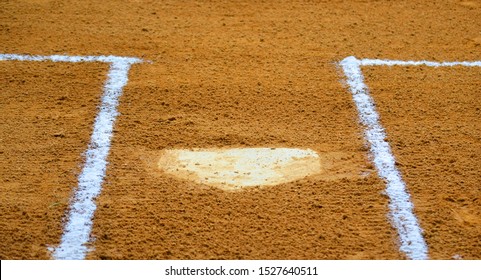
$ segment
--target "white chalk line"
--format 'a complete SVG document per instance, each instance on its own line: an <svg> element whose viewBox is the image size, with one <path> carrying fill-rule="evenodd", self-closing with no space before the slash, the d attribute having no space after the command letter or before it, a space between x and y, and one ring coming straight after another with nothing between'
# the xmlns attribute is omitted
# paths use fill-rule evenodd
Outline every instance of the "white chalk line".
<svg viewBox="0 0 481 280"><path fill-rule="evenodd" d="M369 59L360 59L362 60L357 60L360 66L417 66L440 67L465 66L463 67L481 67L481 61L461 62L444 62L422 61L409 61L391 60Z"/></svg>
<svg viewBox="0 0 481 280"><path fill-rule="evenodd" d="M115 120L118 115L117 107L119 99L128 80L128 75L131 65L143 61L132 57L104 56L67 56L63 55L41 56L10 54L0 54L0 60L33 61L72 62L102 62L111 64L104 87L99 111L95 119L93 130L88 148L85 153L85 163L81 172L78 177L78 185L74 193L59 247L53 248L53 259L85 259L88 250L87 243L90 238L93 216L96 209L95 198L100 194L107 167L107 158L109 153Z"/></svg>
<svg viewBox="0 0 481 280"><path fill-rule="evenodd" d="M413 205L400 172L395 165L395 159L392 153L389 143L385 141L386 137L385 131L379 121L379 116L376 110L374 101L370 95L362 73L361 66L427 66L431 67L454 66L481 67L481 61L467 62L443 62L421 61L382 60L378 59L358 59L350 55L339 63L344 72L359 114L360 121L364 128L365 137L370 146L370 150L374 163L379 175L386 183L386 192L390 200L389 205L390 211L389 215L398 233L400 242L400 251L406 254L408 258L418 260L428 259L428 247L422 233L423 232L413 211Z"/></svg>

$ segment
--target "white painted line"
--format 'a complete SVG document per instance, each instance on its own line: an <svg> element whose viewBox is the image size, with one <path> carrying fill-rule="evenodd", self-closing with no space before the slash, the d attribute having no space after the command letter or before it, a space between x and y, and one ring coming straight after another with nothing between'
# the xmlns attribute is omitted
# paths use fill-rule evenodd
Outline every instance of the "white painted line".
<svg viewBox="0 0 481 280"><path fill-rule="evenodd" d="M73 63L84 62L96 62L113 63L126 62L131 64L138 63L142 62L142 60L134 57L105 56L78 56L56 55L45 56L33 55L7 54L0 54L0 61L3 60L31 61L41 61L64 62L69 62Z"/></svg>
<svg viewBox="0 0 481 280"><path fill-rule="evenodd" d="M360 60L352 56L346 58L340 62L340 64L347 78L347 83L349 86L359 114L360 121L365 130L365 137L370 146L370 151L372 155L374 163L380 177L386 181L386 191L390 199L390 217L398 233L400 241L400 251L406 254L408 258L420 260L428 259L428 248L426 243L422 234L422 230L413 211L413 205L400 172L396 167L395 160L388 142L384 140L387 138L384 130L379 121L379 117L375 107L374 101L369 94L368 88L364 81L361 66L427 66L431 67L450 66L466 66L471 67L476 66L481 67L481 61L469 62L447 62L413 61L386 60L374 59L364 59Z"/></svg>
<svg viewBox="0 0 481 280"><path fill-rule="evenodd" d="M450 67L454 66L477 67L481 67L481 61L463 62L444 62L422 61L407 61L391 60L369 59L362 59L357 62L362 66L420 66L439 67L443 67L447 66Z"/></svg>
<svg viewBox="0 0 481 280"><path fill-rule="evenodd" d="M109 153L115 120L119 113L117 112L118 98L122 95L123 87L127 84L129 71L132 64L143 62L139 59L128 57L106 56L65 56L61 55L45 56L38 56L7 54L0 54L0 60L39 61L68 62L99 62L110 63L110 67L107 80L104 86L100 107L94 123L94 127L88 148L85 154L85 163L78 179L78 184L71 202L68 218L59 246L54 249L53 255L54 259L84 259L88 251L86 244L89 240L92 227L92 219L96 209L95 198L100 194L107 167L107 157Z"/></svg>

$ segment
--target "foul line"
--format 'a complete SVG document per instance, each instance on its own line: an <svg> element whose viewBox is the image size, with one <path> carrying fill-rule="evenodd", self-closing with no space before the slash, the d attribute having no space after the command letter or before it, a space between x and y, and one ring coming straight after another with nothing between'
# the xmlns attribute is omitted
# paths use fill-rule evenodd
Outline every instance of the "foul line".
<svg viewBox="0 0 481 280"><path fill-rule="evenodd" d="M372 155L375 166L380 177L386 181L386 192L390 200L389 206L391 219L398 233L400 241L400 251L404 252L408 258L421 260L428 259L428 248L426 243L422 234L422 230L413 211L413 205L400 172L396 167L394 158L389 143L385 141L386 137L385 130L380 124L374 101L370 95L362 73L361 66L427 66L431 67L454 66L481 67L481 61L469 62L447 62L413 61L386 60L374 59L360 59L350 56L341 61L340 63L345 75L358 111L360 121L364 128L365 137L370 146L370 151Z"/></svg>
<svg viewBox="0 0 481 280"><path fill-rule="evenodd" d="M104 87L99 111L95 119L93 130L88 148L85 153L85 163L78 179L78 185L72 198L67 220L59 246L54 249L53 259L84 259L88 251L86 244L89 240L92 227L92 219L96 209L95 198L100 194L107 167L107 157L109 153L113 128L116 118L119 114L117 110L118 98L122 95L123 87L127 84L129 71L132 64L143 62L139 59L131 57L105 56L68 56L62 55L40 56L9 54L0 54L0 60L70 62L102 62L111 64Z"/></svg>

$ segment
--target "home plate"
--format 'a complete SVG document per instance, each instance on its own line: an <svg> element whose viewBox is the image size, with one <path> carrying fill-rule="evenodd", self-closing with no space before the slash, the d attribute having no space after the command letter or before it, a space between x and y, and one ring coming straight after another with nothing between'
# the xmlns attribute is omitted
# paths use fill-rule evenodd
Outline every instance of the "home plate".
<svg viewBox="0 0 481 280"><path fill-rule="evenodd" d="M300 179L320 172L321 168L319 155L315 151L308 149L280 148L235 148L233 149L180 149L164 150L158 163L158 167L166 173L184 179L231 190L245 187L275 185Z"/></svg>

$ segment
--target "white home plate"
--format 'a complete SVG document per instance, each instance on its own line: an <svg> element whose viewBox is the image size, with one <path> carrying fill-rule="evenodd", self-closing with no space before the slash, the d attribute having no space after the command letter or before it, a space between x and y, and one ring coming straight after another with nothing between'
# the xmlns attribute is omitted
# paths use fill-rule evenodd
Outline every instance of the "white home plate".
<svg viewBox="0 0 481 280"><path fill-rule="evenodd" d="M303 178L307 176L319 173L321 169L319 155L312 150L308 149L276 148L235 148L233 149L199 149L187 150L183 149L165 150L162 155L158 163L159 168L169 174L182 178L205 184L222 187L226 189L234 189L244 187L270 185L275 185Z"/></svg>

